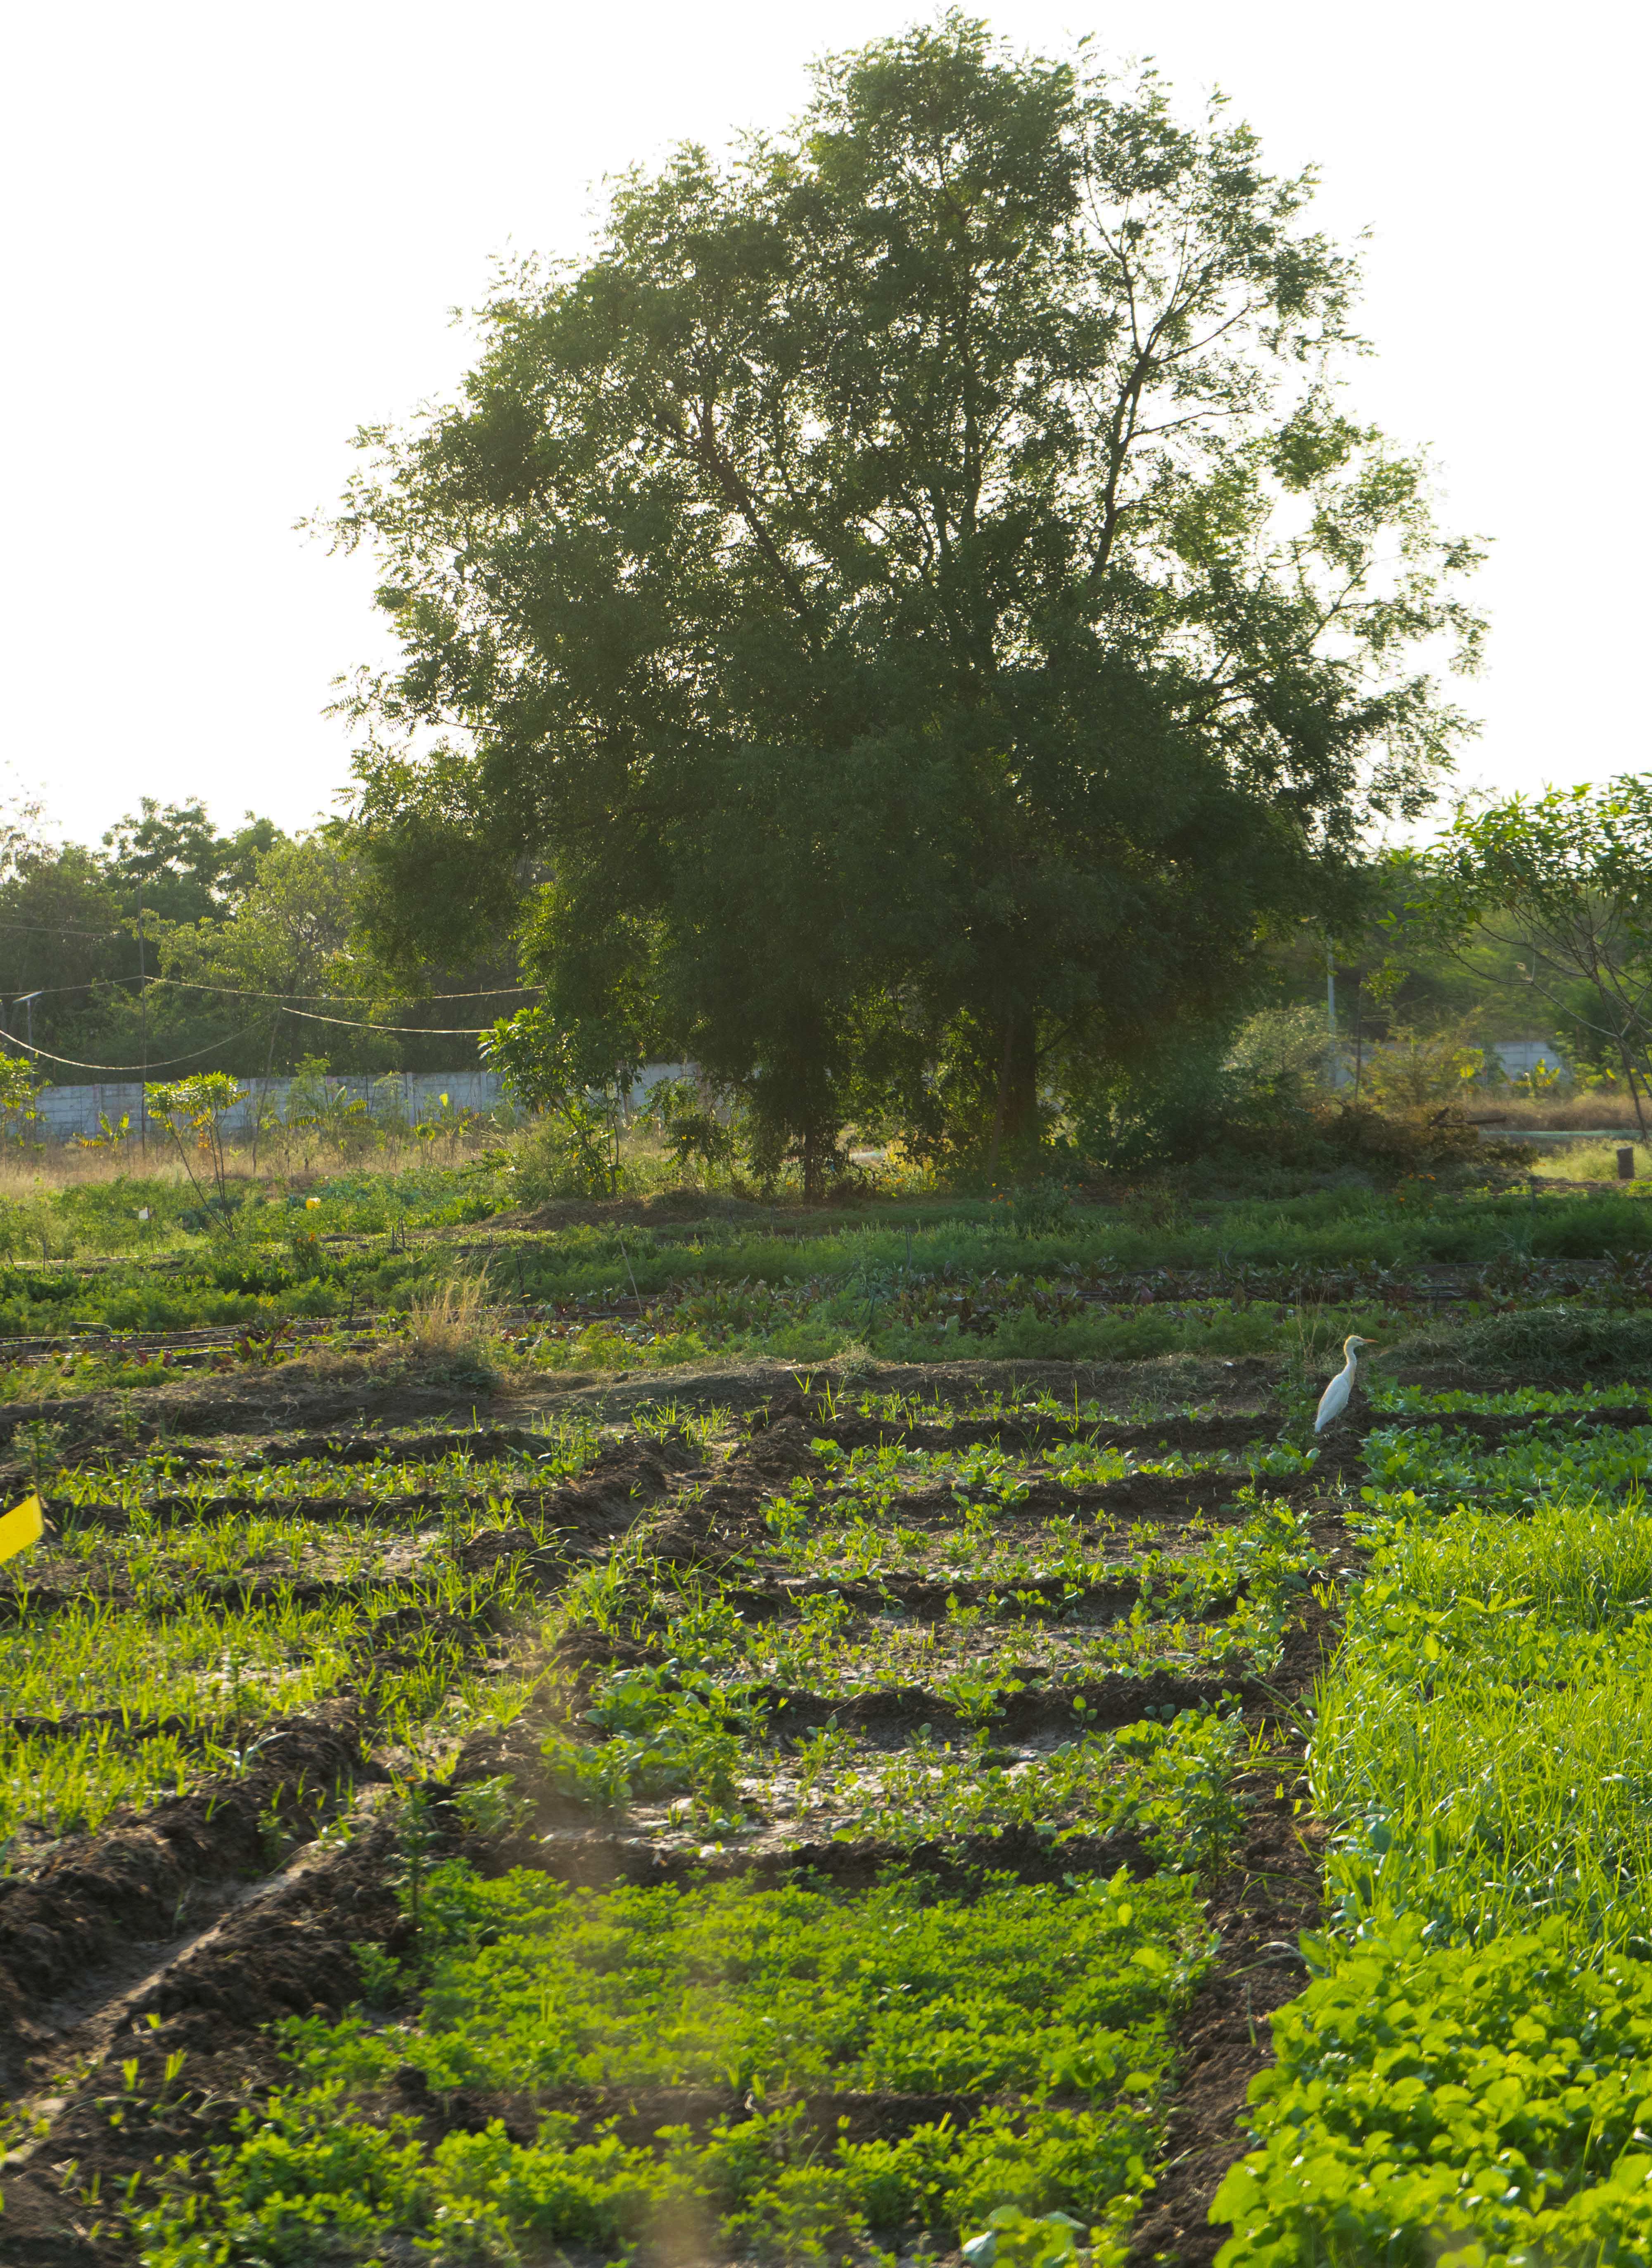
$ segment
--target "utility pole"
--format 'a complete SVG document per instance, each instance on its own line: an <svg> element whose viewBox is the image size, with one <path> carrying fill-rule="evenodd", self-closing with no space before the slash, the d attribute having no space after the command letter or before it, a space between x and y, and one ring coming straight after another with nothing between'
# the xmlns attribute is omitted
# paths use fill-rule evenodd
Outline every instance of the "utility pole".
<svg viewBox="0 0 1652 2268"><path fill-rule="evenodd" d="M32 1051L33 1046L33 1001L43 995L40 990L17 998L13 1005L26 1005L27 1010L26 1042Z"/></svg>
<svg viewBox="0 0 1652 2268"><path fill-rule="evenodd" d="M1326 998L1327 1027L1326 1073L1328 1083L1333 1086L1340 1086L1343 1067L1339 1057L1337 1044L1338 1037L1334 947L1328 936L1326 941Z"/></svg>
<svg viewBox="0 0 1652 2268"><path fill-rule="evenodd" d="M140 1005L141 1063L139 1107L140 1133L140 1154L146 1160L147 1152L146 1128L147 1026L146 973L141 880L138 888L137 935L140 981Z"/></svg>

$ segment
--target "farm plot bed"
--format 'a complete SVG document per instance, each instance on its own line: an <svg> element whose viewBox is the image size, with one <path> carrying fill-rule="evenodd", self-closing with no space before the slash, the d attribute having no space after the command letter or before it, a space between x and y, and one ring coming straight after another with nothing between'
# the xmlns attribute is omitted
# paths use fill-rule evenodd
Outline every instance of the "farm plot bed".
<svg viewBox="0 0 1652 2268"><path fill-rule="evenodd" d="M309 2263L689 2264L1057 2260L1204 2268L1230 2232L1230 2263L1424 2261L1641 2257L1640 2130L1652 2131L1652 1931L1642 1911L1652 1546L1640 1481L1652 1439L1643 1388L1380 1388L1358 1424L1314 1447L1291 1391L1151 1414L1156 1371L1112 1399L909 1369L898 1392L817 1373L699 1411L635 1395L439 1429L134 1442L50 1477L54 1535L0 1585L10 1870L0 1881L0 2001L11 2106L0 2256L23 2268L306 2268Z"/></svg>
<svg viewBox="0 0 1652 2268"><path fill-rule="evenodd" d="M1506 2263L1641 2261L1652 2247L1652 1529L1644 1486L1646 1430L1606 1425L1594 1395L1439 1395L1437 1427L1370 1433L1359 1527L1372 1554L1369 1578L1350 1602L1346 1642L1323 1690L1310 1768L1316 1808L1336 1824L1327 1864L1327 1928L1309 1948L1314 1981L1276 2024L1279 2063L1256 2083L1259 2146L1228 2176L1217 2203L1236 2222L1231 2268L1304 2260ZM1524 1434L1467 1440L1450 1425L1531 1415Z"/></svg>
<svg viewBox="0 0 1652 2268"><path fill-rule="evenodd" d="M183 1193L155 1182L112 1183L100 1197L70 1190L22 1209L0 1205L0 1402L11 1412L105 1388L143 1389L171 1373L214 1372L261 1351L268 1359L383 1342L454 1270L488 1278L495 1353L546 1372L669 1366L723 1354L824 1361L863 1344L885 1360L927 1362L990 1351L1010 1359L1135 1360L1177 1350L1226 1356L1292 1352L1300 1314L1379 1336L1426 1322L1580 1302L1636 1314L1645 1339L1652 1292L1652 1222L1634 1196L1516 1196L1413 1185L1389 1194L1348 1186L1264 1203L986 1205L954 1199L812 1214L690 1194L654 1212L619 1200L550 1226L502 1211L504 1188L481 1189L473 1175L436 1173L391 1183L343 1174L320 1182L305 1197L249 1180L231 1229L187 1228Z"/></svg>
<svg viewBox="0 0 1652 2268"><path fill-rule="evenodd" d="M1155 2169L1209 2146L1188 2078L1205 2049L1219 2164L1265 2012L1296 1984L1292 1940L1316 1910L1315 1862L1289 1832L1303 1793L1284 1711L1311 1677L1345 1539L1309 1458L1276 1440L1277 1418L1105 1421L1094 1408L833 1394L830 1387L734 1418L642 1410L623 1428L568 1420L534 1452L488 1432L339 1443L337 1454L290 1455L278 1438L104 1456L52 1480L53 1536L0 1594L11 1711L10 1872L0 1886L13 2110L4 2229L20 2263L674 2257L865 2259L951 2249L1000 2213L1005 2257L1071 2235L1122 2259L1144 2209L1197 2225L1214 2176L1182 2210Z"/></svg>

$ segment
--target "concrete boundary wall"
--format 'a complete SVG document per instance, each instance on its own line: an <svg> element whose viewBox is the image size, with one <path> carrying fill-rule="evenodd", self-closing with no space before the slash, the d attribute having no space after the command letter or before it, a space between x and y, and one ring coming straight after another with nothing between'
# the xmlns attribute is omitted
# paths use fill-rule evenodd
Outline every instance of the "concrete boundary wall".
<svg viewBox="0 0 1652 2268"><path fill-rule="evenodd" d="M1559 1072L1563 1082L1569 1082L1573 1076L1572 1067L1562 1048L1555 1041L1520 1040L1488 1043L1486 1055L1494 1070L1500 1065L1502 1078L1509 1081L1530 1076L1540 1062L1552 1072ZM1340 1036L1331 1070L1330 1085L1339 1088L1349 1086L1354 1082L1355 1049L1352 1037ZM1368 1066L1379 1060L1384 1051L1384 1042L1367 1040L1362 1051L1364 1064Z"/></svg>
<svg viewBox="0 0 1652 2268"><path fill-rule="evenodd" d="M379 1077L329 1075L327 1084L330 1095L344 1091L351 1101L362 1101L371 1118L402 1117L413 1123L441 1115L444 1094L452 1109L491 1110L503 1097L498 1075L480 1071L446 1073L409 1073ZM132 1080L82 1086L50 1086L38 1099L42 1122L35 1135L59 1141L99 1135L100 1115L116 1125L124 1114L136 1132L143 1092L140 1081ZM291 1079L252 1079L242 1082L248 1099L225 1117L230 1130L250 1132L253 1111L260 1101L285 1118Z"/></svg>
<svg viewBox="0 0 1652 2268"><path fill-rule="evenodd" d="M1530 1075L1541 1061L1551 1071L1559 1071L1568 1081L1571 1077L1571 1067L1560 1044L1554 1041L1527 1040L1495 1042L1488 1052L1494 1053L1501 1064L1505 1076L1511 1079Z"/></svg>
<svg viewBox="0 0 1652 2268"><path fill-rule="evenodd" d="M343 1091L350 1100L363 1102L370 1119L404 1119L413 1124L441 1116L446 1108L488 1113L505 1101L500 1077L485 1070L445 1072L401 1073L385 1076L327 1075L327 1085L330 1095ZM77 1137L98 1138L102 1116L115 1126L125 1115L135 1135L138 1129L143 1088L137 1080L77 1086L51 1086L39 1098L40 1122L33 1130L34 1138L62 1143ZM242 1080L248 1099L225 1118L231 1132L250 1133L253 1111L261 1101L284 1119L292 1080L283 1078ZM645 1065L632 1092L636 1100L662 1078L682 1076L690 1066L664 1064Z"/></svg>

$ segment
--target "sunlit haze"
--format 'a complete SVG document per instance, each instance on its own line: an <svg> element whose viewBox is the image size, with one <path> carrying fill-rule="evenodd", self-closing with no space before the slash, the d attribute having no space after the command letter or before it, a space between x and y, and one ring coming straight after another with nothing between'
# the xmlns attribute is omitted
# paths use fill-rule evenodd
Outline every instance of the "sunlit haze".
<svg viewBox="0 0 1652 2268"><path fill-rule="evenodd" d="M579 250L607 174L689 137L717 145L745 126L778 127L804 102L809 58L895 30L921 11L854 0L786 11L713 0L701 9L312 4L282 9L92 6L13 12L2 166L8 225L4 596L7 762L70 836L92 838L141 796L203 795L223 821L252 806L293 828L333 807L348 776L349 739L323 712L338 673L385 656L365 561L334 558L292 524L338 496L357 423L400 417L454 385L470 350L448 311L481 298L496 254ZM1096 13L1008 0L988 19L1013 41L1054 52L1092 33L1104 56L1153 55L1190 113L1218 85L1259 130L1271 167L1321 166L1320 224L1345 239L1369 228L1363 325L1376 354L1358 372L1355 406L1436 456L1443 524L1494 539L1478 590L1494 621L1487 672L1462 695L1485 728L1459 760L1463 780L1505 786L1592 777L1647 762L1638 674L1648 468L1637 347L1646 19L1616 9L1575 7L1538 37L1509 8L1404 1L1379 13L1268 0L1234 6L1143 0Z"/></svg>

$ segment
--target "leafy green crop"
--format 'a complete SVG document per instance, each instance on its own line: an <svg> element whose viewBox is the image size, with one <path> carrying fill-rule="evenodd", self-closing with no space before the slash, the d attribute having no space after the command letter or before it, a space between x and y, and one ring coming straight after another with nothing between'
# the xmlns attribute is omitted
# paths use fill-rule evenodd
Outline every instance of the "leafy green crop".
<svg viewBox="0 0 1652 2268"><path fill-rule="evenodd" d="M1401 2268L1546 2268L1553 2263L1628 2264L1647 2258L1652 2231L1652 1963L1618 1953L1580 1965L1571 1933L1558 1922L1476 1945L1433 1946L1414 1916L1332 1953L1333 1970L1274 2020L1278 2063L1252 2086L1252 2107L1265 2145L1228 2175L1213 2211L1237 2231L1218 2257L1222 2268L1362 2268L1377 2260Z"/></svg>
<svg viewBox="0 0 1652 2268"><path fill-rule="evenodd" d="M1193 1904L1178 1882L1085 1881L1060 1891L989 1880L971 1901L936 1898L922 1883L895 1878L857 1896L797 1881L767 1890L738 1881L694 1888L576 1890L520 1871L489 1882L452 1863L430 1876L423 1893L430 1977L420 2013L392 2026L298 2018L283 2027L294 2084L217 2157L209 2213L182 2204L151 2213L143 2231L145 2268L200 2268L224 2257L296 2264L326 2257L364 2262L407 2242L456 2248L462 2228L474 2255L510 2259L523 2244L625 2245L690 2215L731 2246L806 2262L880 2232L955 2230L1010 2203L1033 2213L1068 2205L1102 2227L1105 2264L1144 2188L1169 2055L1169 2013L1196 1977L1203 1951ZM598 2113L586 2123L538 2099L567 2086L613 2090L694 2085L724 2092L731 2108L701 2133L664 2118L651 2143L622 2144ZM797 2095L871 2088L973 2097L976 2109L937 2115L899 2140L860 2143L819 2135ZM505 2090L533 2139L512 2141L502 2122L424 2147L411 2120L377 2110L374 2101L410 2066L434 2088Z"/></svg>
<svg viewBox="0 0 1652 2268"><path fill-rule="evenodd" d="M1386 1489L1365 1491L1378 1549L1371 1576L1352 1600L1344 1648L1323 1689L1311 1762L1316 1808L1338 1827L1326 1872L1330 1931L1310 1952L1320 1975L1274 2024L1280 2059L1252 2088L1260 2146L1227 2176L1215 2211L1236 2225L1222 2268L1360 2268L1377 2259L1401 2268L1529 2268L1645 2259L1652 2235L1652 1527L1638 1484L1649 1445L1642 1433L1588 1433L1550 1422L1487 1454L1437 1430L1373 1435L1369 1454ZM1444 1506L1458 1488L1524 1506L1528 1517ZM1580 1484L1606 1479L1628 1488L1625 1508L1614 1510Z"/></svg>

